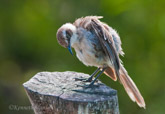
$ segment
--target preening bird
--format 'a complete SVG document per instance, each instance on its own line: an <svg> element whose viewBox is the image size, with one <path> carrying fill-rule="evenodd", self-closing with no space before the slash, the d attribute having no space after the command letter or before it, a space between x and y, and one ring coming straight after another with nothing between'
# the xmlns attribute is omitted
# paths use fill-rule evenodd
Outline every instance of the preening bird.
<svg viewBox="0 0 165 114"><path fill-rule="evenodd" d="M75 48L76 55L81 62L87 66L93 66L97 67L97 69L91 76L88 80L85 80L92 82L87 87L91 87L97 79L103 72L113 80L115 81L118 79L124 87L129 97L141 107L145 108L145 102L140 92L133 81L130 77L122 64L122 62L119 57L119 55L124 55L124 53L121 46L121 41L119 36L116 31L106 24L98 20L102 18L103 17L99 16L88 16L86 17L80 18L76 20L73 24L71 23L67 23L63 25L58 29L57 34L57 39L60 45L66 48L68 48L69 52L73 55L72 49L70 48ZM93 81L92 79L94 75L95 76L100 70L100 72L96 77Z"/></svg>

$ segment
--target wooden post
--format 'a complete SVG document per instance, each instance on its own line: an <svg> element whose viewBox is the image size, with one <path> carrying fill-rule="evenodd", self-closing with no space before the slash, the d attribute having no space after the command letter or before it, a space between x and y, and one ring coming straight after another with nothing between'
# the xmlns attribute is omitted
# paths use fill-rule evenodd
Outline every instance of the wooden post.
<svg viewBox="0 0 165 114"><path fill-rule="evenodd" d="M100 81L96 82L93 88L83 88L76 85L83 85L88 83L81 81L74 80L76 79L74 78L87 78L90 76L89 75L81 73L72 72L66 71L68 72L41 72L37 74L28 81L23 84L24 87L32 105L33 111L34 109L35 114L119 114L119 110L117 94L116 90L114 90L100 82Z"/></svg>

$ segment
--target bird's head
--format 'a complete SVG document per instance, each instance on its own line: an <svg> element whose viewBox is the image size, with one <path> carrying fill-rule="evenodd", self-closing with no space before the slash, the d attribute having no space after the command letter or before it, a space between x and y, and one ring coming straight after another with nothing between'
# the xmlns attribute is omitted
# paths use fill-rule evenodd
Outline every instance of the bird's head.
<svg viewBox="0 0 165 114"><path fill-rule="evenodd" d="M65 48L67 48L72 55L73 55L73 53L71 47L71 39L75 36L76 32L76 28L73 24L69 23L67 23L63 25L58 29L56 36L57 36L58 43Z"/></svg>

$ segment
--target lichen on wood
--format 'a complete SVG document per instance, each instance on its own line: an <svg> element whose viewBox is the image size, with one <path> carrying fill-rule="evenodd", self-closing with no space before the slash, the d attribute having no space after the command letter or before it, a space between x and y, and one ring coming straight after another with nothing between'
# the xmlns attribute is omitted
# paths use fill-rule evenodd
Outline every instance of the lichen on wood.
<svg viewBox="0 0 165 114"><path fill-rule="evenodd" d="M74 79L76 78L88 78L89 76L88 74L73 72L68 71L66 72L42 72L38 73L28 81L23 84L31 103L35 113L38 114L97 114L95 113L102 114L119 114L119 111L117 94L116 90L112 89L104 84L98 80L92 88L84 88L77 85L83 85L88 83L82 81L78 81Z"/></svg>

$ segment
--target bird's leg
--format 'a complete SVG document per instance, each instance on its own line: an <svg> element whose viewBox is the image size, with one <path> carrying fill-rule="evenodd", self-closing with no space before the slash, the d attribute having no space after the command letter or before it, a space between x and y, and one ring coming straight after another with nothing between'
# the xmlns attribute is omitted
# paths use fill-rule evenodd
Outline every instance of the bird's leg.
<svg viewBox="0 0 165 114"><path fill-rule="evenodd" d="M100 67L95 71L94 71L90 77L85 81L87 82L91 82L94 76L99 72L100 68Z"/></svg>
<svg viewBox="0 0 165 114"><path fill-rule="evenodd" d="M85 88L89 88L92 87L101 74L106 70L106 67L104 67L101 71L92 82L88 85L77 85Z"/></svg>
<svg viewBox="0 0 165 114"><path fill-rule="evenodd" d="M100 67L96 69L91 75L88 79L80 78L75 78L76 82L77 80L80 81L87 82L91 82L93 77L99 72L100 68Z"/></svg>
<svg viewBox="0 0 165 114"><path fill-rule="evenodd" d="M91 87L92 87L101 74L105 71L106 68L103 68L102 70L96 77L90 84L86 86L86 88Z"/></svg>

